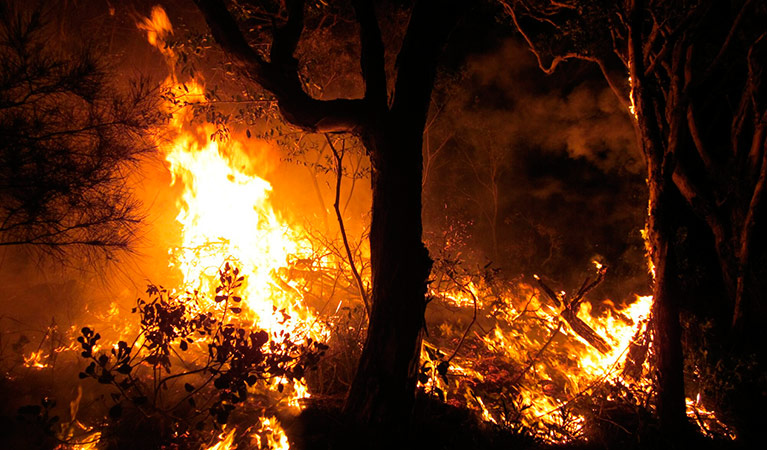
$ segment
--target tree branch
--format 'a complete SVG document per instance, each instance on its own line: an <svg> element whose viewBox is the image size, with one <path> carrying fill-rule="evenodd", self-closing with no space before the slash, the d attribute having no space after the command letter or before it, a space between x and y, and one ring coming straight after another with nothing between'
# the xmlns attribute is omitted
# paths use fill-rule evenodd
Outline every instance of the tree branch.
<svg viewBox="0 0 767 450"><path fill-rule="evenodd" d="M361 57L361 66L363 78L365 85L365 99L374 111L379 112L385 111L387 104L387 88L385 68L384 48L373 2L366 0L355 0L353 4L357 20L360 25Z"/></svg>
<svg viewBox="0 0 767 450"><path fill-rule="evenodd" d="M702 77L701 82L705 81L717 67L726 53L739 26L746 12L752 1L753 0L745 0L739 12L733 21L729 31L718 52L706 70Z"/></svg>
<svg viewBox="0 0 767 450"><path fill-rule="evenodd" d="M752 241L752 236L757 228L757 214L762 208L764 201L765 184L767 184L767 153L762 145L762 157L760 173L750 201L747 213L740 236L740 243L736 290L735 301L732 324L734 329L739 329L742 322L744 306L743 305L743 300L745 293L746 272L749 266Z"/></svg>
<svg viewBox="0 0 767 450"><path fill-rule="evenodd" d="M395 95L391 109L395 117L417 117L417 120L407 120L407 124L398 124L402 126L406 125L413 131L422 134L431 97L437 62L441 50L458 19L457 0L423 0L415 3L401 49L397 59L398 70L395 86Z"/></svg>
<svg viewBox="0 0 767 450"><path fill-rule="evenodd" d="M342 160L343 154L338 152L327 133L326 132L325 137L337 163L336 174L337 176L336 181L334 207L346 253L354 278L358 286L359 292L364 304L367 316L370 317L371 308L369 302L367 292L362 279L357 269L349 243L342 214L340 210L340 197L343 169Z"/></svg>
<svg viewBox="0 0 767 450"><path fill-rule="evenodd" d="M354 131L368 114L364 102L360 99L345 99L323 100L314 99L305 92L298 71L297 63L292 54L295 49L303 27L303 0L292 0L288 2L291 16L283 28L276 30L271 53L272 61L266 62L247 42L234 18L221 0L195 0L207 23L215 39L237 67L249 78L260 85L276 97L281 113L288 122L307 131L319 132L328 131Z"/></svg>

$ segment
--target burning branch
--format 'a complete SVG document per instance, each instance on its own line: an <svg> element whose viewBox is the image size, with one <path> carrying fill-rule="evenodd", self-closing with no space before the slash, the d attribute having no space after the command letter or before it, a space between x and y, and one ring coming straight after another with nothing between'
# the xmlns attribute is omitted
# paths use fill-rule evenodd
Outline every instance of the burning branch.
<svg viewBox="0 0 767 450"><path fill-rule="evenodd" d="M603 354L608 354L611 350L610 345L584 321L577 317L577 308L584 299L586 294L592 290L603 281L606 268L602 266L598 266L597 277L592 281L587 278L571 301L567 303L564 296L560 297L535 274L534 277L542 291L553 301L556 306L565 306L561 313L562 318L566 320L572 330Z"/></svg>

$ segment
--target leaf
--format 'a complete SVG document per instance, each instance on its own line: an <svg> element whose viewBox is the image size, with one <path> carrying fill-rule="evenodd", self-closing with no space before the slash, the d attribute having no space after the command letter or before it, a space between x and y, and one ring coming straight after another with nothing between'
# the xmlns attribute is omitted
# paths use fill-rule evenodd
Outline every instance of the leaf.
<svg viewBox="0 0 767 450"><path fill-rule="evenodd" d="M249 129L246 129L246 134L247 138L251 138L251 133Z"/></svg>
<svg viewBox="0 0 767 450"><path fill-rule="evenodd" d="M181 350L184 351L188 350L188 345L187 341L183 340L179 343Z"/></svg>
<svg viewBox="0 0 767 450"><path fill-rule="evenodd" d="M434 391L442 402L446 401L445 400L445 396L443 390L438 388L435 388Z"/></svg>
<svg viewBox="0 0 767 450"><path fill-rule="evenodd" d="M120 405L119 403L110 408L109 413L108 412L110 418L117 419L122 415L122 409L123 411L121 404Z"/></svg>
<svg viewBox="0 0 767 450"><path fill-rule="evenodd" d="M448 374L449 362L447 361L443 361L438 364L437 368L436 368L439 375L445 382L446 383L448 383L447 372Z"/></svg>
<svg viewBox="0 0 767 450"><path fill-rule="evenodd" d="M187 392L193 392L195 389L195 387L189 383L185 383L184 388L186 391Z"/></svg>
<svg viewBox="0 0 767 450"><path fill-rule="evenodd" d="M233 313L238 314L240 314L242 311L242 309L238 307L231 307L230 309Z"/></svg>

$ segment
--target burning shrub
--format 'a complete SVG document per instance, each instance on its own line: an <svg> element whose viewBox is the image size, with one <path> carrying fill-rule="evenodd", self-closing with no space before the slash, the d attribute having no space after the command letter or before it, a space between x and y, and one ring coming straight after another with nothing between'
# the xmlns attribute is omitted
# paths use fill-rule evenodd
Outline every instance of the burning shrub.
<svg viewBox="0 0 767 450"><path fill-rule="evenodd" d="M153 285L147 287L148 300L139 299L133 312L138 314L140 321L139 332L131 342L120 340L107 352L101 351L100 334L88 327L83 328L77 340L82 347L81 356L91 362L79 375L82 379L91 378L101 384L111 386L114 404L109 411L110 418L119 419L128 409L137 420L137 426L149 427L152 434L159 435L156 444L187 439L210 424L218 430L230 420L231 413L257 392L262 394L261 400L267 399L274 388L281 393L286 385L303 379L307 370L315 368L328 346L310 339L297 339L284 330L273 334L249 327L242 299L236 293L246 278L228 262L218 271L218 283L213 300L197 291L178 293ZM284 321L289 318L285 311L274 311L282 314Z"/></svg>

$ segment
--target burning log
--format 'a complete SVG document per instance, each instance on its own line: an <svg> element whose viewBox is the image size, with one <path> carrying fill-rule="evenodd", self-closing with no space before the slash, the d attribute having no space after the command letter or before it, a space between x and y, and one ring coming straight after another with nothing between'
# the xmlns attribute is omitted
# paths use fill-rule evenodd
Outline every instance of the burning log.
<svg viewBox="0 0 767 450"><path fill-rule="evenodd" d="M576 316L576 313L567 307L562 313L562 317L566 320L572 329L581 337L600 352L603 354L608 354L611 350L610 345L597 333L587 324Z"/></svg>
<svg viewBox="0 0 767 450"><path fill-rule="evenodd" d="M558 295L536 275L534 277L542 291L553 301L556 306L565 306L560 315L570 326L572 330L585 340L602 354L608 354L611 350L610 345L596 332L587 324L582 320L577 317L577 308L584 299L586 294L598 285L603 280L606 268L598 264L597 267L597 276L593 281L587 278L581 287L571 301L567 302L565 296Z"/></svg>
<svg viewBox="0 0 767 450"><path fill-rule="evenodd" d="M648 328L645 323L645 326L640 326L637 330L632 339L622 374L635 380L640 379L642 372L642 367L648 355L650 341Z"/></svg>

